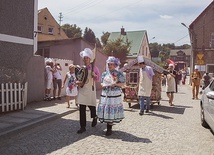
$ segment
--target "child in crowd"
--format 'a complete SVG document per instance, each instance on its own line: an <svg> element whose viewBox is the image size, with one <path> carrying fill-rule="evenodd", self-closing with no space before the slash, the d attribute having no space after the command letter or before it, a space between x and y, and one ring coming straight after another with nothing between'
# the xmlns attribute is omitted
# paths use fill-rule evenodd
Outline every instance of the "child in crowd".
<svg viewBox="0 0 214 155"><path fill-rule="evenodd" d="M66 88L66 99L68 104L67 108L70 108L70 98L73 97L74 97L75 102L76 104L76 97L78 92L76 82L75 70L75 66L72 64L70 64L69 67L69 72L67 72L63 83L62 88L65 86ZM76 106L78 106L77 103Z"/></svg>

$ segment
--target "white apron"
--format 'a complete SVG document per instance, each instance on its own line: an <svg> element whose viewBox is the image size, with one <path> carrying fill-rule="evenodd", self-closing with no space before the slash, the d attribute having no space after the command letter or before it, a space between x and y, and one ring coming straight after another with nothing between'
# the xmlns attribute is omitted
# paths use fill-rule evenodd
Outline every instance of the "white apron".
<svg viewBox="0 0 214 155"><path fill-rule="evenodd" d="M140 74L139 83L138 96L144 96L149 97L151 96L152 84L152 80L149 79L147 75L146 71L142 71L142 68L140 68L140 72L139 72Z"/></svg>
<svg viewBox="0 0 214 155"><path fill-rule="evenodd" d="M176 92L176 86L175 79L176 78L172 77L169 73L166 78L167 78L166 88L166 92Z"/></svg>
<svg viewBox="0 0 214 155"><path fill-rule="evenodd" d="M77 100L77 104L80 104L90 106L96 106L96 92L95 81L94 84L94 91L92 91L92 87L93 81L91 74L91 70L88 70L88 77L85 84L82 88L80 86L78 90Z"/></svg>

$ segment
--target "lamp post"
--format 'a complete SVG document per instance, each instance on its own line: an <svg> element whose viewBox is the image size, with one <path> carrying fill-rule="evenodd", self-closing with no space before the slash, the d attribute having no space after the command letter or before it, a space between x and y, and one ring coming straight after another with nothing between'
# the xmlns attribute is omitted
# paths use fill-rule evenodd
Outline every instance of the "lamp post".
<svg viewBox="0 0 214 155"><path fill-rule="evenodd" d="M195 60L194 62L195 57L193 45L193 35L194 35L192 30L187 26L185 25L187 24L181 23L183 26L187 28L189 33L191 46L191 50L190 65L190 76L191 74L194 70ZM190 81L188 82L191 82L191 78Z"/></svg>
<svg viewBox="0 0 214 155"><path fill-rule="evenodd" d="M155 39L155 37L153 37L148 41L152 41L150 40Z"/></svg>

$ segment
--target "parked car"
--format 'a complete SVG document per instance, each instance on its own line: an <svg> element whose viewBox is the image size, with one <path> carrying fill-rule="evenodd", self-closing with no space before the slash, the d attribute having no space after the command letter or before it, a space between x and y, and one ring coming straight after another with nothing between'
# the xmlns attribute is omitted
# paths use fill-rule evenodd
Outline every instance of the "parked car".
<svg viewBox="0 0 214 155"><path fill-rule="evenodd" d="M214 79L212 79L212 80L208 86L206 87L202 93L202 96L200 101L201 113L201 125L206 128L211 128L211 129L214 133Z"/></svg>
<svg viewBox="0 0 214 155"><path fill-rule="evenodd" d="M200 82L200 87L203 88L204 88L205 83L204 85L204 79L202 78ZM211 79L210 80L211 82L212 78L214 78L213 73L209 73L208 75L209 75ZM204 73L203 77L205 75Z"/></svg>

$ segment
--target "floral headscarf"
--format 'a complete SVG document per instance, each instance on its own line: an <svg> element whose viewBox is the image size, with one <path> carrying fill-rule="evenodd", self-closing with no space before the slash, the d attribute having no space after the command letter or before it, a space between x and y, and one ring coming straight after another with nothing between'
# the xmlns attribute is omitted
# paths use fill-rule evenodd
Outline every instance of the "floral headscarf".
<svg viewBox="0 0 214 155"><path fill-rule="evenodd" d="M107 60L106 61L107 65L109 63L115 63L117 67L118 66L121 64L119 59L114 57L115 56L109 56Z"/></svg>
<svg viewBox="0 0 214 155"><path fill-rule="evenodd" d="M107 60L106 61L106 74L103 80L103 85L105 86L109 86L116 83L116 81L114 81L114 79L112 75L109 70L108 65L110 63L114 63L117 67L114 69L118 70L119 69L120 61L119 59L114 57L115 56L109 56Z"/></svg>

